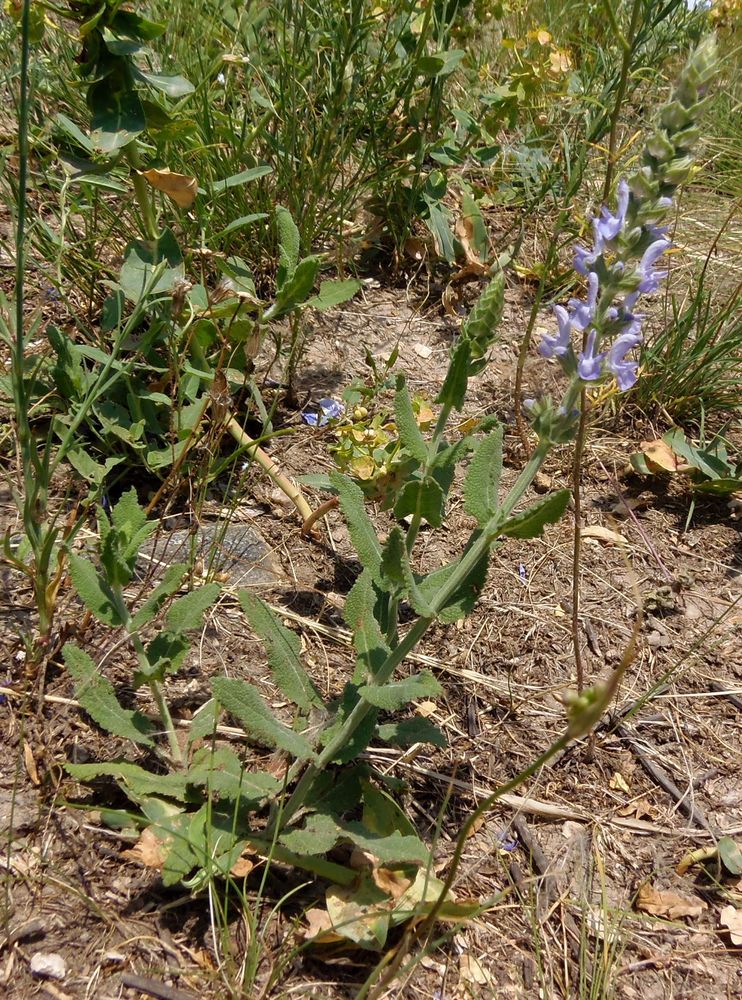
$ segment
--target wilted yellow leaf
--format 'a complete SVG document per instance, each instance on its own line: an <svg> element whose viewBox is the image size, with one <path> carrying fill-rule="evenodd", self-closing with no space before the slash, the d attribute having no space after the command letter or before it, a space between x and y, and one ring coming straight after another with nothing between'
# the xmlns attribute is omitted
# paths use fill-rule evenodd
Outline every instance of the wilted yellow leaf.
<svg viewBox="0 0 742 1000"><path fill-rule="evenodd" d="M153 187L169 196L179 207L188 208L192 205L197 193L198 184L196 178L170 171L169 168L156 169L143 170L141 174Z"/></svg>
<svg viewBox="0 0 742 1000"><path fill-rule="evenodd" d="M629 794L630 790L629 786L625 779L620 772L614 772L614 773L609 782L609 787L614 790L620 791Z"/></svg>

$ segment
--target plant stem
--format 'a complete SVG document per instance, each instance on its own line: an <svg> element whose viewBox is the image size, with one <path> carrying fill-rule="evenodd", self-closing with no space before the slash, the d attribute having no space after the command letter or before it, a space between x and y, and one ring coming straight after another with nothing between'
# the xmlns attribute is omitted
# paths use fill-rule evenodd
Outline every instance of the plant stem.
<svg viewBox="0 0 742 1000"><path fill-rule="evenodd" d="M157 225L156 216L150 190L145 178L140 173L141 162L136 139L131 141L124 149L124 154L131 167L131 177L136 200L140 210L144 224L146 234L149 239L157 240L159 234Z"/></svg>
<svg viewBox="0 0 742 1000"><path fill-rule="evenodd" d="M374 676L374 686L381 686L386 683L403 660L417 645L435 620L438 613L455 593L497 538L503 525L535 477L551 447L549 441L541 441L499 510L481 532L468 551L463 555L451 576L431 600L431 616L418 619L407 634L393 650ZM317 777L348 742L355 731L373 708L369 701L359 700L335 737L322 751L314 762L307 766L282 811L281 819L284 827L303 805ZM289 772L288 780L293 779L293 773Z"/></svg>

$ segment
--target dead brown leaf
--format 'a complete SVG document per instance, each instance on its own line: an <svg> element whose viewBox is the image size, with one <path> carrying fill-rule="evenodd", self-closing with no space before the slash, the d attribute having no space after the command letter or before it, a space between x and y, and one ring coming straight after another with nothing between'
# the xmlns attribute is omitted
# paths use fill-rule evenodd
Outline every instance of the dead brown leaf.
<svg viewBox="0 0 742 1000"><path fill-rule="evenodd" d="M35 786L40 786L40 780L33 753L29 743L25 739L23 742L23 752L24 762L28 776Z"/></svg>
<svg viewBox="0 0 742 1000"><path fill-rule="evenodd" d="M130 849L122 851L122 856L145 866L161 870L166 859L165 845L156 835L152 828L148 827L143 830L137 842Z"/></svg>
<svg viewBox="0 0 742 1000"><path fill-rule="evenodd" d="M644 456L651 471L658 471L675 472L684 471L690 467L677 455L664 440L659 439L652 441L641 441L640 449Z"/></svg>
<svg viewBox="0 0 742 1000"><path fill-rule="evenodd" d="M255 867L255 862L243 854L235 863L230 870L230 874L237 878L242 878L247 876Z"/></svg>
<svg viewBox="0 0 742 1000"><path fill-rule="evenodd" d="M649 883L644 883L639 889L635 905L637 910L658 916L674 920L684 917L698 917L706 908L706 904L698 898L689 899L669 890L658 890Z"/></svg>
<svg viewBox="0 0 742 1000"><path fill-rule="evenodd" d="M626 817L630 816L634 816L638 819L645 819L653 820L657 818L657 811L646 798L641 798L628 803L617 810L617 815Z"/></svg>
<svg viewBox="0 0 742 1000"><path fill-rule="evenodd" d="M374 881L378 888L389 895L392 899L397 900L407 891L412 884L412 880L404 876L401 872L392 870L382 867L372 869L372 876Z"/></svg>
<svg viewBox="0 0 742 1000"><path fill-rule="evenodd" d="M619 533L608 528L598 525L591 525L583 528L582 533L582 538L593 538L608 544L628 545L627 539Z"/></svg>
<svg viewBox="0 0 742 1000"><path fill-rule="evenodd" d="M198 184L197 178L170 171L169 168L155 169L140 172L151 186L163 192L182 208L189 208L193 203L197 194Z"/></svg>
<svg viewBox="0 0 742 1000"><path fill-rule="evenodd" d="M620 772L616 771L613 774L609 782L609 787L614 790L620 791L626 794L630 794L630 788L626 780Z"/></svg>
<svg viewBox="0 0 742 1000"><path fill-rule="evenodd" d="M489 972L482 965L480 961L471 954L465 953L460 956L459 963L459 972L460 976L463 981L480 985L487 985L492 981Z"/></svg>
<svg viewBox="0 0 742 1000"><path fill-rule="evenodd" d="M331 918L327 910L319 908L310 908L304 915L307 922L307 927L299 929L299 934L306 940L319 944L333 943L343 939L334 931Z"/></svg>
<svg viewBox="0 0 742 1000"><path fill-rule="evenodd" d="M742 911L731 904L722 909L719 915L720 924L728 930L732 944L737 947L742 946Z"/></svg>

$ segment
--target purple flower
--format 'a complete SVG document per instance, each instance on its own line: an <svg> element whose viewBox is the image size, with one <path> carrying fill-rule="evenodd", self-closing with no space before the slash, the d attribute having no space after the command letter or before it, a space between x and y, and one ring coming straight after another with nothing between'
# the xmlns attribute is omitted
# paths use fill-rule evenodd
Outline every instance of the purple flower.
<svg viewBox="0 0 742 1000"><path fill-rule="evenodd" d="M640 279L637 291L642 294L654 293L660 287L660 283L667 277L667 271L654 271L654 264L672 245L671 241L663 237L653 242L646 250L643 255L637 272Z"/></svg>
<svg viewBox="0 0 742 1000"><path fill-rule="evenodd" d="M558 324L558 333L554 336L544 334L538 351L541 355L548 358L565 356L570 346L572 326L569 314L563 306L558 305L553 308Z"/></svg>
<svg viewBox="0 0 742 1000"><path fill-rule="evenodd" d="M614 374L620 392L626 391L634 385L637 379L638 362L634 361L626 361L625 357L628 352L639 345L642 339L638 331L634 332L629 328L616 339L608 352L607 368ZM635 325L638 327L638 320Z"/></svg>
<svg viewBox="0 0 742 1000"><path fill-rule="evenodd" d="M577 299L569 299L569 305L572 310L571 323L576 330L583 331L591 324L594 318L599 288L599 279L597 273L590 271L588 275L588 292L587 303Z"/></svg>
<svg viewBox="0 0 742 1000"><path fill-rule="evenodd" d="M601 251L596 252L579 245L575 248L574 255L574 269L580 274L586 277L595 263Z"/></svg>
<svg viewBox="0 0 742 1000"><path fill-rule="evenodd" d="M304 421L309 425L313 427L324 427L332 420L338 419L343 414L344 410L343 405L339 402L331 398L324 398L319 401L319 413L304 413L302 416Z"/></svg>
<svg viewBox="0 0 742 1000"><path fill-rule="evenodd" d="M597 380L602 374L603 362L606 356L606 352L595 354L596 338L597 334L593 328L588 335L584 351L579 354L578 361L578 373L580 378L587 381Z"/></svg>
<svg viewBox="0 0 742 1000"><path fill-rule="evenodd" d="M625 224L627 211L629 203L629 185L623 178L618 186L617 211L615 215L611 214L605 206L601 210L600 217L593 220L596 248L600 245L601 251L606 243L613 241L622 230Z"/></svg>

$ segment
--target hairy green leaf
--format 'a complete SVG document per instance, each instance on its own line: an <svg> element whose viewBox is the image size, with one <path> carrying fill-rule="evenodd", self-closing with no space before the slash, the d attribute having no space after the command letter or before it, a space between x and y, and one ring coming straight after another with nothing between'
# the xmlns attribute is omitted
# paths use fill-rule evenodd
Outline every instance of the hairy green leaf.
<svg viewBox="0 0 742 1000"><path fill-rule="evenodd" d="M188 732L188 745L192 747L197 741L207 739L213 735L219 720L220 709L216 700L212 697L200 707L193 715Z"/></svg>
<svg viewBox="0 0 742 1000"><path fill-rule="evenodd" d="M283 693L303 711L307 713L312 706L323 706L322 698L303 667L300 656L301 645L298 637L283 625L264 602L245 589L239 592L240 603L249 624L265 644L270 668L276 683Z"/></svg>
<svg viewBox="0 0 742 1000"><path fill-rule="evenodd" d="M123 620L116 606L114 594L103 577L88 560L72 552L69 557L70 573L74 587L88 610L101 622L111 627L117 627L123 625Z"/></svg>
<svg viewBox="0 0 742 1000"><path fill-rule="evenodd" d="M568 504L571 494L570 490L564 489L547 496L533 505L525 511L508 519L503 526L500 533L505 536L526 539L541 535L546 524L555 523L560 519Z"/></svg>
<svg viewBox="0 0 742 1000"><path fill-rule="evenodd" d="M463 491L465 512L476 518L481 528L497 512L499 483L502 470L502 447L503 429L501 425L481 442L472 459L465 481Z"/></svg>
<svg viewBox="0 0 742 1000"><path fill-rule="evenodd" d="M339 305L351 299L361 287L361 283L355 279L343 279L341 280L327 280L320 283L318 294L308 299L306 305L317 310L322 311Z"/></svg>
<svg viewBox="0 0 742 1000"><path fill-rule="evenodd" d="M166 571L162 580L132 617L130 631L137 631L154 618L166 600L178 590L188 570L187 564L172 564Z"/></svg>
<svg viewBox="0 0 742 1000"><path fill-rule="evenodd" d="M196 752L186 777L188 784L205 788L212 793L241 804L258 803L276 792L282 784L273 776L263 772L248 771L235 752L228 748L215 748L206 747Z"/></svg>
<svg viewBox="0 0 742 1000"><path fill-rule="evenodd" d="M440 527L443 520L445 505L445 498L443 490L438 481L432 477L427 477L423 479L410 479L403 487L395 504L394 510L395 516L399 519L412 515L418 515L423 518L433 527Z"/></svg>
<svg viewBox="0 0 742 1000"><path fill-rule="evenodd" d="M455 346L444 382L436 401L440 404L450 406L461 411L465 400L468 383L469 364L471 356L471 350L470 343L466 338L462 337Z"/></svg>
<svg viewBox="0 0 742 1000"><path fill-rule="evenodd" d="M220 593L221 587L216 583L208 583L197 588L173 602L166 616L167 628L174 633L178 633L200 628L203 622L203 614L214 602Z"/></svg>
<svg viewBox="0 0 742 1000"><path fill-rule="evenodd" d="M165 675L177 671L181 665L188 651L189 643L186 637L182 633L175 634L164 631L156 636L147 646L145 651L146 665L140 662L133 679L136 688L152 680L162 681Z"/></svg>
<svg viewBox="0 0 742 1000"><path fill-rule="evenodd" d="M389 650L375 616L375 609L377 594L368 571L364 569L346 598L344 616L353 634L353 642L358 655L357 665L353 677L354 683L360 683L372 677L381 667L389 655Z"/></svg>
<svg viewBox="0 0 742 1000"><path fill-rule="evenodd" d="M293 274L298 264L300 249L300 233L289 210L280 205L275 208L276 227L278 236L279 267L277 274L277 281L279 289Z"/></svg>
<svg viewBox="0 0 742 1000"><path fill-rule="evenodd" d="M277 720L257 690L242 680L223 677L215 677L212 682L214 694L223 707L237 718L249 736L269 746L285 750L298 759L310 760L314 758L314 752L304 736L290 729Z"/></svg>
<svg viewBox="0 0 742 1000"><path fill-rule="evenodd" d="M291 829L280 836L279 841L292 852L302 855L313 856L326 853L334 847L342 834L336 822L331 816L323 814L314 814L308 816L302 828Z"/></svg>
<svg viewBox="0 0 742 1000"><path fill-rule="evenodd" d="M464 617L472 611L478 600L486 581L490 553L485 553L467 575L437 614L437 619L443 623L451 623ZM432 602L441 588L451 577L461 562L460 558L428 574L418 581L418 587L425 601ZM468 551L480 533L475 533L467 546L464 556Z"/></svg>
<svg viewBox="0 0 742 1000"><path fill-rule="evenodd" d="M429 698L439 695L442 689L439 683L430 671L426 670L398 681L382 685L366 685L359 688L359 693L364 700L376 707L390 712L396 711L411 701L420 698Z"/></svg>
<svg viewBox="0 0 742 1000"><path fill-rule="evenodd" d="M318 258L311 256L305 258L300 261L293 272L279 289L274 304L266 313L264 318L273 320L285 315L306 302L312 291L320 267Z"/></svg>
<svg viewBox="0 0 742 1000"><path fill-rule="evenodd" d="M333 763L343 764L358 757L367 747L373 735L376 723L376 711L370 711L351 735L345 745L338 750L333 758ZM329 745L334 739L359 701L359 689L356 683L346 683L333 721L322 729L320 739L323 746Z"/></svg>
<svg viewBox="0 0 742 1000"><path fill-rule="evenodd" d="M433 613L428 603L419 588L410 566L404 536L399 526L395 525L390 532L384 547L382 561L382 578L388 581L387 587L408 599L416 612L424 617L433 617Z"/></svg>
<svg viewBox="0 0 742 1000"><path fill-rule="evenodd" d="M374 527L365 509L363 492L352 480L338 472L333 471L328 474L332 485L337 492L341 509L348 524L349 535L363 566L368 569L375 583L379 581L381 562L381 546Z"/></svg>
<svg viewBox="0 0 742 1000"><path fill-rule="evenodd" d="M66 764L65 768L71 776L80 781L87 782L102 775L114 777L134 800L138 800L145 796L157 795L183 802L186 798L186 777L181 773L155 774L138 765L122 760L116 760L102 763Z"/></svg>
<svg viewBox="0 0 742 1000"><path fill-rule="evenodd" d="M429 851L418 837L394 832L387 835L380 835L370 830L360 821L339 824L343 836L348 839L356 846L373 855L386 865L393 863L402 864L426 864L429 860Z"/></svg>
<svg viewBox="0 0 742 1000"><path fill-rule="evenodd" d="M421 716L416 716L397 723L392 723L378 726L377 734L380 739L391 744L404 748L411 746L416 743L426 743L443 748L447 745L446 738L439 728L428 719Z"/></svg>
<svg viewBox="0 0 742 1000"><path fill-rule="evenodd" d="M394 406L397 431L402 444L410 454L414 458L422 465L426 462L428 454L428 447L422 435L414 412L410 395L404 377L403 375L398 375Z"/></svg>
<svg viewBox="0 0 742 1000"><path fill-rule="evenodd" d="M151 735L155 727L151 721L140 713L123 708L119 702L111 682L101 674L88 654L75 645L67 643L63 649L63 656L66 666L74 681L76 698L87 713L100 727L113 735L147 746L154 746Z"/></svg>

